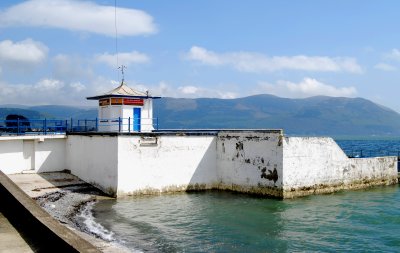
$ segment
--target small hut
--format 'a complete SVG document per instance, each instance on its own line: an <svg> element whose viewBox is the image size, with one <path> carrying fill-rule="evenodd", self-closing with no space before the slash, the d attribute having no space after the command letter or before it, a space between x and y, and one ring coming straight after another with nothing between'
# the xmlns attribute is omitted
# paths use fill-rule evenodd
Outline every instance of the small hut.
<svg viewBox="0 0 400 253"><path fill-rule="evenodd" d="M158 122L153 122L153 99L157 99L161 97L150 96L148 91L146 92L141 92L133 89L127 86L122 78L121 85L112 90L101 95L86 98L89 100L99 100L98 115L98 131L107 132L114 131L125 132L150 132L154 130L154 124Z"/></svg>

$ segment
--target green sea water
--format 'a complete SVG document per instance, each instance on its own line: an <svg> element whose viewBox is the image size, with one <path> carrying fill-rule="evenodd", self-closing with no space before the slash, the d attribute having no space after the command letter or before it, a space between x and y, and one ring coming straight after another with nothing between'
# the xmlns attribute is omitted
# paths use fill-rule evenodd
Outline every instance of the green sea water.
<svg viewBox="0 0 400 253"><path fill-rule="evenodd" d="M396 185L363 190L342 192L326 195L312 196L290 200L280 200L263 198L229 192L212 192L186 193L113 200L101 200L92 209L94 220L113 233L113 239L134 250L146 252L338 252L400 252L400 187Z"/></svg>

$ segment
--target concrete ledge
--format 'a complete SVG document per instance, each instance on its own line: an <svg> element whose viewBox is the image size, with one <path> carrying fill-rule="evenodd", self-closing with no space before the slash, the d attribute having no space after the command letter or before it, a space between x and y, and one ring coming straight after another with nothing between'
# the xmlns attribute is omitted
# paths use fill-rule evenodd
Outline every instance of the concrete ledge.
<svg viewBox="0 0 400 253"><path fill-rule="evenodd" d="M34 244L35 248L39 248L39 251L48 252L100 252L97 248L67 228L63 226L46 212L1 171L0 172L0 198L2 202L0 206L1 212L9 219L13 226L29 240L30 244Z"/></svg>
<svg viewBox="0 0 400 253"><path fill-rule="evenodd" d="M161 130L156 130L152 132L67 132L67 135L72 135L95 136L204 136L202 135L214 136L220 133L228 132L231 133L270 133L283 134L283 129L163 129Z"/></svg>
<svg viewBox="0 0 400 253"><path fill-rule="evenodd" d="M283 191L283 198L286 199L294 198L312 195L321 194L328 194L336 192L343 190L354 190L367 189L376 186L385 186L397 184L399 182L397 176L393 177L384 178L376 179L369 179L359 180L344 184L345 183L334 184L330 185L322 184L304 187L287 189Z"/></svg>

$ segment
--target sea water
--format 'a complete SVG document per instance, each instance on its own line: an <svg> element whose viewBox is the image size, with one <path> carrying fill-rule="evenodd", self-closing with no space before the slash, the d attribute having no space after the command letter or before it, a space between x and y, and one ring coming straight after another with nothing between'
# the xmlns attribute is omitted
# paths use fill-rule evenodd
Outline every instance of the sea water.
<svg viewBox="0 0 400 253"><path fill-rule="evenodd" d="M100 224L107 234L111 234L113 240L136 251L151 252L301 252L307 251L322 252L350 251L363 252L377 251L382 252L393 252L400 251L400 189L398 185L363 190L339 192L327 195L311 196L290 200L277 200L230 192L214 191L135 197L127 199L103 200L91 207L94 222Z"/></svg>

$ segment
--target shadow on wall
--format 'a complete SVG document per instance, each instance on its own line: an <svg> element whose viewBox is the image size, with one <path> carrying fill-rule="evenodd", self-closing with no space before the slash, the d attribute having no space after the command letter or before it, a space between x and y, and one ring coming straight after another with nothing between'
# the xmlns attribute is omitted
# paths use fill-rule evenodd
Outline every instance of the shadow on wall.
<svg viewBox="0 0 400 253"><path fill-rule="evenodd" d="M217 146L216 139L215 137L209 145L206 151L197 166L191 178L187 189L188 191L195 190L206 190L215 188L218 184L217 163Z"/></svg>

